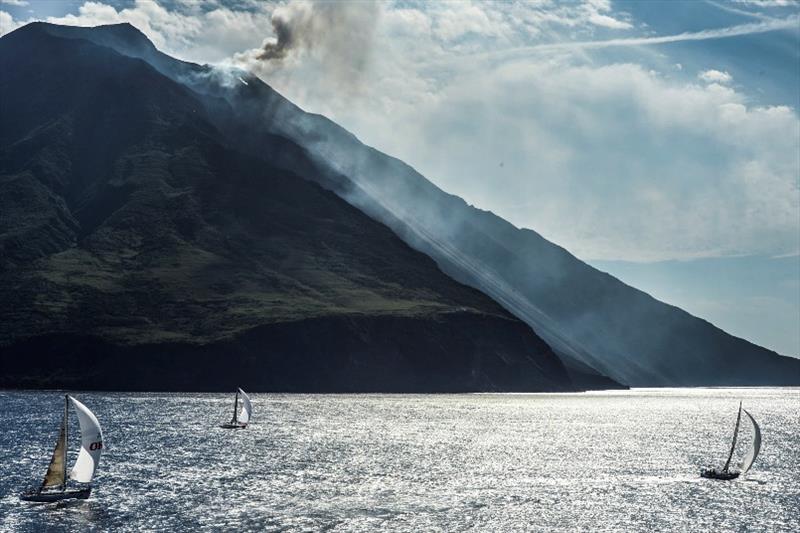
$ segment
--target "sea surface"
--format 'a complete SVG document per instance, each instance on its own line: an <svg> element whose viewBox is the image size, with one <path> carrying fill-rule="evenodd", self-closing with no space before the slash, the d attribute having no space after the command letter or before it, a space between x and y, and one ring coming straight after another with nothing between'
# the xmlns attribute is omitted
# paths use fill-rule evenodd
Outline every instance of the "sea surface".
<svg viewBox="0 0 800 533"><path fill-rule="evenodd" d="M63 392L0 391L0 532L78 531L590 531L700 531L800 532L800 389L752 389L646 389L575 394L368 395L309 395L253 394L254 420L246 430L226 430L216 427L230 418L234 394L75 393L95 413L103 426L105 449L90 500L56 504L34 504L18 501L18 492L40 483L55 444L63 406ZM762 426L764 447L752 470L742 479L727 482L700 479L700 466L725 462L740 399ZM749 423L743 422L740 458L751 438ZM79 448L78 436L72 432L72 449ZM73 411L70 425L78 428Z"/></svg>

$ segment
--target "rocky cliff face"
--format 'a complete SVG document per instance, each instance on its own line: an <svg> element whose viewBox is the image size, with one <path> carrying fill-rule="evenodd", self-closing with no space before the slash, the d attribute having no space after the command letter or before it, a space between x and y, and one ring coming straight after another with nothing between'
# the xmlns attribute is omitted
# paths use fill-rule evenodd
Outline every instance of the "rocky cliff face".
<svg viewBox="0 0 800 533"><path fill-rule="evenodd" d="M205 70L161 56L135 29L125 25L99 29L69 28L35 23L0 38L0 302L0 386L189 390L229 390L235 383L256 390L347 391L572 390L572 384L561 361L531 329L481 292L451 280L430 258L408 246L388 228L322 186L334 177L293 140L274 132L258 131L258 144L243 149L233 134L235 123L220 118L231 102L178 81L178 76ZM337 173L335 180L345 188L349 178Z"/></svg>

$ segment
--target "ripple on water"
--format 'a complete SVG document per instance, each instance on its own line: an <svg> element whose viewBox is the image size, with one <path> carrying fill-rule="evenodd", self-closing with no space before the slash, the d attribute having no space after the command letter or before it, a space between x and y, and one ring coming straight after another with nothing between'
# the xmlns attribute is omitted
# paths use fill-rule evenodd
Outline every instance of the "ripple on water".
<svg viewBox="0 0 800 533"><path fill-rule="evenodd" d="M549 531L799 531L800 455L798 440L800 389L751 389L731 390L671 389L579 394L437 395L253 395L256 417L245 431L225 431L216 426L229 415L231 395L82 393L78 395L101 418L107 449L91 500L55 505L25 505L16 498L19 491L40 481L57 432L61 396L56 392L0 392L0 530L17 532L60 531L218 530L257 531L434 531L438 530ZM761 423L764 435L764 448L752 474L733 483L699 479L699 466L724 460L739 397ZM19 424L19 413L25 413L26 423Z"/></svg>

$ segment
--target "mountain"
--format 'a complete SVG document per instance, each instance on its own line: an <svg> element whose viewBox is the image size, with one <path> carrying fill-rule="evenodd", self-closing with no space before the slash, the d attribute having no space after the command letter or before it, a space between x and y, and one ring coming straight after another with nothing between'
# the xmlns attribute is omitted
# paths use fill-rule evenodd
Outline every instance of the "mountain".
<svg viewBox="0 0 800 533"><path fill-rule="evenodd" d="M494 214L467 204L462 198L444 192L405 163L362 144L353 135L323 117L302 113L275 94L253 96L255 80L248 79L248 88L237 87L232 102L237 109L266 108L279 119L250 122L251 128L283 134L305 147L320 165L327 164L333 173L348 175L355 187L330 187L358 208L385 223L413 247L431 256L448 275L489 295L528 324L554 349L570 368L590 368L621 383L638 387L657 386L800 385L800 360L787 357L731 335L704 320L654 298L589 265L530 229L520 229Z"/></svg>
<svg viewBox="0 0 800 533"><path fill-rule="evenodd" d="M0 38L0 269L0 387L58 387L139 390L228 390L238 385L251 390L318 391L548 391L575 389L560 359L532 329L486 295L445 275L431 258L407 245L388 227L330 191L333 182L342 190L355 188L347 176L319 163L307 148L277 130L256 132L258 143L239 144L233 105L221 84L208 80L206 92L198 92L194 78L209 80L210 69L164 57L131 25L76 29L35 22Z"/></svg>
<svg viewBox="0 0 800 533"><path fill-rule="evenodd" d="M160 52L137 30L129 25L80 28L39 24L35 31L59 39L92 43L126 57L138 59L191 94L202 105L206 127L212 128L219 143L282 171L311 180L339 196L364 214L388 227L408 245L435 260L438 267L455 280L482 291L533 328L563 361L573 381L583 387L599 387L615 385L608 377L631 386L750 385L800 384L800 360L785 357L730 335L703 320L653 298L588 265L531 230L517 228L495 215L466 204L462 199L442 191L408 165L361 143L356 137L325 117L304 112L255 76L244 71L219 69L178 61Z"/></svg>
<svg viewBox="0 0 800 533"><path fill-rule="evenodd" d="M730 335L706 321L660 301L592 267L531 230L517 228L496 215L466 204L462 199L442 191L408 165L361 143L355 136L324 117L304 112L256 77L245 72L220 70L177 61L157 51L142 35L129 26L130 41L116 49L121 53L141 58L172 79L189 87L204 99L216 126L241 150L254 155L260 153L271 135L290 139L306 151L317 170L308 176L393 230L409 245L431 257L450 276L487 294L532 327L562 358L575 379L603 382L604 375L631 386L770 385L800 384L800 362ZM56 31L108 42L105 33L116 29L94 29L97 33L61 28ZM288 156L274 162L304 175L306 161Z"/></svg>

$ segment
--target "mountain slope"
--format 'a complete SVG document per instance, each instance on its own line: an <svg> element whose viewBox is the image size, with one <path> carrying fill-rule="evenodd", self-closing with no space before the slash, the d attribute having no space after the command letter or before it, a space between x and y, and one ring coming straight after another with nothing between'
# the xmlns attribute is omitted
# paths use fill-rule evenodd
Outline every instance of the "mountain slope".
<svg viewBox="0 0 800 533"><path fill-rule="evenodd" d="M367 391L569 390L573 387L560 360L530 328L478 291L453 281L429 258L406 245L393 232L313 181L326 182L306 150L284 136L263 132L258 154L246 154L231 144L212 115L228 104L212 95L200 95L135 54L159 54L128 25L76 32L37 22L0 37L0 273L0 386L58 386L80 388L219 390L237 385L256 390ZM202 73L202 68L176 62L179 67Z"/></svg>
<svg viewBox="0 0 800 533"><path fill-rule="evenodd" d="M482 290L533 327L564 359L584 363L617 381L631 386L736 385L800 384L800 360L784 356L728 334L713 325L678 308L659 301L590 266L531 230L519 229L494 214L468 205L460 198L445 193L402 162L365 146L330 122L310 115L298 116L285 105L283 113L289 117L269 122L307 148L320 161L327 161L335 172L347 174L358 187L340 192L350 202L391 226L407 243L433 257L445 272L464 283Z"/></svg>
<svg viewBox="0 0 800 533"><path fill-rule="evenodd" d="M638 386L800 384L800 360L786 357L730 335L703 320L653 298L588 265L531 230L517 228L495 215L467 205L463 200L442 191L404 163L362 144L351 134L324 117L303 112L257 78L242 72L227 73L172 60L152 49L128 46L125 52L149 61L160 71L203 95L213 110L215 124L244 151L257 155L269 135L279 135L293 140L307 150L317 168L314 178L366 213L388 225L410 245L435 259L442 269L456 279L485 292L534 328L578 374L591 367L621 382ZM285 156L277 164L292 169L308 164Z"/></svg>

